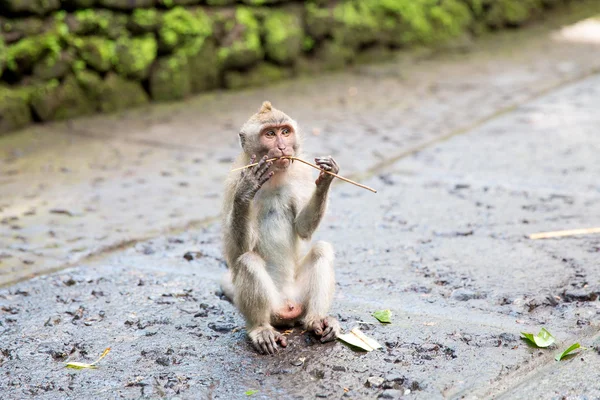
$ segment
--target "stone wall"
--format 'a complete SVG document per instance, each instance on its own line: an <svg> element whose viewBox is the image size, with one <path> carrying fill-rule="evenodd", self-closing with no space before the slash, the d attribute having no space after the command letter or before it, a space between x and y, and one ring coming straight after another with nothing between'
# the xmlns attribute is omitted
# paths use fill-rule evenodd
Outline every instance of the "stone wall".
<svg viewBox="0 0 600 400"><path fill-rule="evenodd" d="M466 33L477 34L489 29L518 26L534 18L547 8L568 0L266 0L0 0L0 133L18 129L34 122L60 120L100 112L112 112L154 101L174 101L193 94L218 88L232 89L260 85L303 73L339 69L361 59L384 55L395 49L417 44L435 44Z"/></svg>

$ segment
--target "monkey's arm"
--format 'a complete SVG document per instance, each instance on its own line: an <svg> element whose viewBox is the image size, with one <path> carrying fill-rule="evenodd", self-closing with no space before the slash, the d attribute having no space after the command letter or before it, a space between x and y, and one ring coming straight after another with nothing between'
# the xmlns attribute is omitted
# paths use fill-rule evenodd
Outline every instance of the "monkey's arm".
<svg viewBox="0 0 600 400"><path fill-rule="evenodd" d="M225 241L227 257L230 267L234 265L236 260L243 254L251 250L251 203L255 195L260 188L274 174L267 171L271 163L266 161L266 156L260 160L257 166L242 173L233 193L231 201L231 207L227 214L227 218L225 222ZM250 162L254 162L255 157L253 156Z"/></svg>
<svg viewBox="0 0 600 400"><path fill-rule="evenodd" d="M316 188L306 206L300 212L296 218L295 223L295 228L298 235L303 239L309 239L318 227L326 211L329 189L333 178L331 175L321 172L316 182ZM329 156L327 157L320 157L315 159L316 163L324 170L338 174L339 170L338 164Z"/></svg>

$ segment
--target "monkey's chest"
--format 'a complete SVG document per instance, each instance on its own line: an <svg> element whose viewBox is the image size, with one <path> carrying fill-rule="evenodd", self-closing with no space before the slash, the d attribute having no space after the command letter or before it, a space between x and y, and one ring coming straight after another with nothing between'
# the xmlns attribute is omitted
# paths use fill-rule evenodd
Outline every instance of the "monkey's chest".
<svg viewBox="0 0 600 400"><path fill-rule="evenodd" d="M275 206L263 207L259 210L258 220L258 234L257 251L265 260L269 266L278 266L282 267L294 262L294 255L296 251L296 243L293 223L295 218L294 212L292 208L285 205L276 205Z"/></svg>

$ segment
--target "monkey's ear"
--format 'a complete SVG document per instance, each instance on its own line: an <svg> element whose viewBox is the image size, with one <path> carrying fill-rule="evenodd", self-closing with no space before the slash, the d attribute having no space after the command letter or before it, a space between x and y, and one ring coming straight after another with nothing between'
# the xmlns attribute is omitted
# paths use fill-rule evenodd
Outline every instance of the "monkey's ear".
<svg viewBox="0 0 600 400"><path fill-rule="evenodd" d="M239 138L241 147L244 148L245 146L246 140L246 136L244 132L239 132Z"/></svg>
<svg viewBox="0 0 600 400"><path fill-rule="evenodd" d="M264 113L272 111L272 106L270 102L268 101L264 101L259 111L259 113Z"/></svg>

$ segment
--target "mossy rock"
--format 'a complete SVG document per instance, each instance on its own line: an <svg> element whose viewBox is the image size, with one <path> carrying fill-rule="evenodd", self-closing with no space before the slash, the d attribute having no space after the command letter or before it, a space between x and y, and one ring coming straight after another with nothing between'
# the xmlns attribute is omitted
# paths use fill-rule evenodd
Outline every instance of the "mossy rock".
<svg viewBox="0 0 600 400"><path fill-rule="evenodd" d="M342 69L352 62L356 56L356 52L353 48L342 45L336 41L328 40L319 44L314 53L314 59L319 65L319 69L329 71Z"/></svg>
<svg viewBox="0 0 600 400"><path fill-rule="evenodd" d="M31 102L31 106L36 115L43 121L64 120L90 114L95 111L95 106L88 98L85 92L79 84L75 76L70 75L61 83L55 80L51 82L44 87L32 93Z"/></svg>
<svg viewBox="0 0 600 400"><path fill-rule="evenodd" d="M171 101L183 99L191 93L191 85L189 56L181 52L178 52L172 55L158 58L152 67L149 80L151 97L155 101Z"/></svg>
<svg viewBox="0 0 600 400"><path fill-rule="evenodd" d="M306 2L305 9L305 28L308 35L317 40L321 40L331 34L333 26L333 10L330 8L321 6L315 1Z"/></svg>
<svg viewBox="0 0 600 400"><path fill-rule="evenodd" d="M61 40L60 36L52 33L49 33L40 35L28 37L8 46L6 50L6 58L7 68L14 72L21 74L26 74L30 72L34 64L38 62L42 57L48 54L53 54L58 55L61 50Z"/></svg>
<svg viewBox="0 0 600 400"><path fill-rule="evenodd" d="M111 9L119 10L123 10L127 11L132 10L139 8L148 8L154 6L156 0L97 0L97 4L103 7Z"/></svg>
<svg viewBox="0 0 600 400"><path fill-rule="evenodd" d="M116 59L116 55L115 50L116 46L114 41L100 36L90 36L88 37L78 37L73 42L76 49L79 55L86 63L89 66L95 70L101 72L107 72L112 68Z"/></svg>
<svg viewBox="0 0 600 400"><path fill-rule="evenodd" d="M0 0L0 7L3 13L9 14L13 13L18 14L28 14L45 15L60 8L60 0Z"/></svg>
<svg viewBox="0 0 600 400"><path fill-rule="evenodd" d="M167 8L171 8L177 6L190 6L199 4L203 2L202 0L157 0L157 4Z"/></svg>
<svg viewBox="0 0 600 400"><path fill-rule="evenodd" d="M263 86L288 78L292 76L292 71L291 69L267 63L262 63L246 71L229 71L225 73L224 79L226 88L231 89L238 89Z"/></svg>
<svg viewBox="0 0 600 400"><path fill-rule="evenodd" d="M63 3L63 9L65 5L66 6L70 9L81 9L92 8L96 5L98 1L96 0L61 0L62 5Z"/></svg>
<svg viewBox="0 0 600 400"><path fill-rule="evenodd" d="M32 117L29 105L29 96L25 91L18 89L12 89L0 87L0 134L7 133L24 127L28 125L32 122Z"/></svg>
<svg viewBox="0 0 600 400"><path fill-rule="evenodd" d="M379 44L362 49L361 50L354 59L354 64L368 64L381 63L388 62L394 60L396 53L395 51L384 45Z"/></svg>
<svg viewBox="0 0 600 400"><path fill-rule="evenodd" d="M151 65L157 56L157 42L153 35L149 34L142 37L132 37L134 38L122 37L116 41L115 58L116 56L115 69L119 74L129 78L141 80L148 77Z"/></svg>
<svg viewBox="0 0 600 400"><path fill-rule="evenodd" d="M66 22L70 32L76 35L92 35L105 36L111 39L116 39L120 37L129 35L127 28L129 18L127 14L107 10L83 9L70 14L66 18Z"/></svg>
<svg viewBox="0 0 600 400"><path fill-rule="evenodd" d="M35 79L42 80L58 79L64 77L71 71L71 67L76 57L73 50L64 50L57 54L53 53L48 54L34 65L32 74Z"/></svg>
<svg viewBox="0 0 600 400"><path fill-rule="evenodd" d="M101 76L97 72L87 69L83 69L75 72L75 76L78 83L84 91L88 99L94 104L96 109L100 111L101 98L103 91L104 93L105 83Z"/></svg>
<svg viewBox="0 0 600 400"><path fill-rule="evenodd" d="M7 54L6 47L3 40L0 37L0 75L1 77L6 64Z"/></svg>
<svg viewBox="0 0 600 400"><path fill-rule="evenodd" d="M158 31L162 23L162 14L159 10L152 9L136 9L130 16L127 27L132 33L137 34L154 33Z"/></svg>
<svg viewBox="0 0 600 400"><path fill-rule="evenodd" d="M188 57L189 64L191 91L193 93L197 93L215 89L220 87L220 67L217 54L217 47L213 40L206 40L198 53Z"/></svg>
<svg viewBox="0 0 600 400"><path fill-rule="evenodd" d="M235 4L237 0L205 0L205 3L209 5L210 6L222 6L231 5Z"/></svg>
<svg viewBox="0 0 600 400"><path fill-rule="evenodd" d="M282 11L276 10L268 13L262 24L264 41L265 53L268 59L280 65L288 65L293 64L301 52L302 48L304 35L302 18L299 14L292 11Z"/></svg>
<svg viewBox="0 0 600 400"><path fill-rule="evenodd" d="M39 35L45 31L45 20L37 17L29 17L27 18L19 18L7 19L0 21L0 28L5 41L10 44L15 42L25 37Z"/></svg>
<svg viewBox="0 0 600 400"><path fill-rule="evenodd" d="M252 6L259 6L275 4L281 3L290 2L290 0L241 0L242 3Z"/></svg>
<svg viewBox="0 0 600 400"><path fill-rule="evenodd" d="M250 8L244 7L238 7L235 12L234 16L220 21L225 33L218 54L220 62L224 69L241 69L250 67L264 58L264 51L261 45L260 30L259 24L257 19Z"/></svg>
<svg viewBox="0 0 600 400"><path fill-rule="evenodd" d="M487 25L493 28L500 28L504 26L518 26L522 25L540 13L543 8L541 0L496 0L489 3L489 7L485 13L485 18ZM483 1L485 9L486 2L487 1Z"/></svg>
<svg viewBox="0 0 600 400"><path fill-rule="evenodd" d="M211 19L200 8L193 11L178 6L164 13L162 20L162 25L158 31L159 49L162 52L169 52L179 47L186 47L189 51L193 53L199 50L204 40L210 36L213 32Z"/></svg>
<svg viewBox="0 0 600 400"><path fill-rule="evenodd" d="M104 80L100 97L99 107L101 112L110 113L136 107L148 103L149 99L140 82L128 80L114 73L108 73Z"/></svg>
<svg viewBox="0 0 600 400"><path fill-rule="evenodd" d="M363 45L377 42L380 31L380 27L377 19L376 8L376 2L372 1L354 0L344 2L340 2L333 8L333 23L332 34L335 40L342 45L357 49Z"/></svg>

